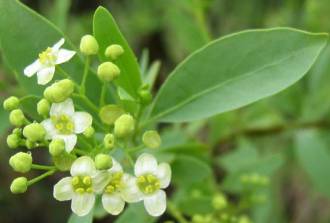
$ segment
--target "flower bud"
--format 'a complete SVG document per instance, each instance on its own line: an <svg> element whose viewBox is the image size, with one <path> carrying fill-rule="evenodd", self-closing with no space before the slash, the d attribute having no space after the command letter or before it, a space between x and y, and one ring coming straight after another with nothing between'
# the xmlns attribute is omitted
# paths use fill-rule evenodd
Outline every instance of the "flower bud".
<svg viewBox="0 0 330 223"><path fill-rule="evenodd" d="M22 135L22 131L21 128L17 128L13 129L12 133L17 135L20 136Z"/></svg>
<svg viewBox="0 0 330 223"><path fill-rule="evenodd" d="M88 56L90 55L94 55L98 53L99 47L98 43L94 36L90 35L85 35L81 38L80 45L80 50L83 54Z"/></svg>
<svg viewBox="0 0 330 223"><path fill-rule="evenodd" d="M110 134L106 134L103 141L104 143L105 148L108 149L112 149L114 146L115 142L115 138L113 134L109 133Z"/></svg>
<svg viewBox="0 0 330 223"><path fill-rule="evenodd" d="M147 131L143 134L142 140L144 144L147 148L155 149L159 147L161 144L161 140L160 136L157 131L151 130Z"/></svg>
<svg viewBox="0 0 330 223"><path fill-rule="evenodd" d="M100 80L105 82L109 82L111 81L120 75L120 70L118 67L118 66L111 62L105 62L99 65L97 70L97 74Z"/></svg>
<svg viewBox="0 0 330 223"><path fill-rule="evenodd" d="M25 145L28 149L32 149L36 147L37 147L37 143L35 142L29 141L31 140L27 140L25 141Z"/></svg>
<svg viewBox="0 0 330 223"><path fill-rule="evenodd" d="M19 177L15 179L14 179L12 183L11 184L10 189L13 194L18 194L26 192L28 187L28 182L27 178L23 177Z"/></svg>
<svg viewBox="0 0 330 223"><path fill-rule="evenodd" d="M30 171L32 164L32 158L31 154L26 153L22 152L20 152L14 155L9 159L9 163L12 168L16 171L21 173L25 173Z"/></svg>
<svg viewBox="0 0 330 223"><path fill-rule="evenodd" d="M23 110L17 109L10 111L9 119L11 124L15 126L21 126L25 124L26 123L26 119L22 111Z"/></svg>
<svg viewBox="0 0 330 223"><path fill-rule="evenodd" d="M12 96L8 98L3 102L3 106L5 110L10 111L11 111L18 108L20 102L18 98L14 96Z"/></svg>
<svg viewBox="0 0 330 223"><path fill-rule="evenodd" d="M227 200L225 196L221 194L218 194L213 198L212 203L213 208L217 210L221 210L227 207Z"/></svg>
<svg viewBox="0 0 330 223"><path fill-rule="evenodd" d="M76 156L72 154L69 154L65 152L64 152L57 156L53 156L52 158L55 165L60 171L66 171L70 170L72 163L76 160Z"/></svg>
<svg viewBox="0 0 330 223"><path fill-rule="evenodd" d="M33 123L24 127L23 132L23 134L29 141L34 142L45 140L44 139L46 135L46 132L44 128L41 124L37 123Z"/></svg>
<svg viewBox="0 0 330 223"><path fill-rule="evenodd" d="M101 170L106 170L112 167L112 159L109 155L103 154L98 154L95 158L95 163L96 169Z"/></svg>
<svg viewBox="0 0 330 223"><path fill-rule="evenodd" d="M57 156L63 153L65 149L65 145L64 140L60 139L54 139L50 142L49 147L49 153L53 156Z"/></svg>
<svg viewBox="0 0 330 223"><path fill-rule="evenodd" d="M92 137L94 135L95 131L95 129L94 128L90 126L90 127L87 128L83 133L84 136L88 138Z"/></svg>
<svg viewBox="0 0 330 223"><path fill-rule="evenodd" d="M113 45L108 46L105 51L105 56L110 58L111 60L115 60L121 56L124 52L124 50L122 46L117 44L113 44Z"/></svg>
<svg viewBox="0 0 330 223"><path fill-rule="evenodd" d="M68 79L65 79L54 83L50 86L45 89L44 93L44 97L49 101L53 103L59 103L64 101L68 98L70 97L74 90L74 82Z"/></svg>
<svg viewBox="0 0 330 223"><path fill-rule="evenodd" d="M141 101L141 102L143 105L147 105L150 104L151 100L152 102L152 95L150 91L151 90L142 89L140 90L139 90L138 94L139 94Z"/></svg>
<svg viewBox="0 0 330 223"><path fill-rule="evenodd" d="M14 134L10 134L9 136L8 134L7 141L6 139L8 147L12 149L14 149L18 147L20 143L21 139L19 136L20 135Z"/></svg>
<svg viewBox="0 0 330 223"><path fill-rule="evenodd" d="M114 131L115 136L121 138L128 136L134 131L135 127L135 123L134 119L131 115L127 114L123 114L125 115L121 115L115 122Z"/></svg>
<svg viewBox="0 0 330 223"><path fill-rule="evenodd" d="M241 216L241 218L240 216L237 222L240 223L252 223L252 222L249 217L245 216Z"/></svg>
<svg viewBox="0 0 330 223"><path fill-rule="evenodd" d="M45 99L41 99L37 104L37 110L38 114L44 116L48 116L50 109L50 103Z"/></svg>
<svg viewBox="0 0 330 223"><path fill-rule="evenodd" d="M125 112L121 107L117 105L111 105L113 104L104 106L100 109L99 116L102 122L109 125L115 124L114 123L119 117L125 113Z"/></svg>

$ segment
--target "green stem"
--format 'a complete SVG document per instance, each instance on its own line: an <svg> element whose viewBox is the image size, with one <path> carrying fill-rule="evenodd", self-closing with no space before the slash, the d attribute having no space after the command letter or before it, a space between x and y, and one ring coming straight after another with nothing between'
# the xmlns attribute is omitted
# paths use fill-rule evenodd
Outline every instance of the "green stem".
<svg viewBox="0 0 330 223"><path fill-rule="evenodd" d="M54 170L57 168L54 166L49 166L36 164L32 164L31 168L37 170Z"/></svg>
<svg viewBox="0 0 330 223"><path fill-rule="evenodd" d="M98 113L99 111L96 105L95 105L84 95L82 95L74 93L73 96L79 98L85 102L87 106L93 110L93 112Z"/></svg>
<svg viewBox="0 0 330 223"><path fill-rule="evenodd" d="M100 103L99 101L100 107L101 107L105 105L105 101L106 101L105 99L106 97L107 83L104 83L102 87L100 99Z"/></svg>
<svg viewBox="0 0 330 223"><path fill-rule="evenodd" d="M212 38L208 28L205 16L204 9L202 8L200 0L194 0L194 4L195 3L192 10L193 10L193 15L194 13L197 23L197 24L201 32L206 43L210 42Z"/></svg>
<svg viewBox="0 0 330 223"><path fill-rule="evenodd" d="M34 178L28 182L28 186L29 186L40 181L49 176L53 175L56 171L57 170L52 169L54 170L50 170L46 172L45 173L40 175L40 176Z"/></svg>
<svg viewBox="0 0 330 223"><path fill-rule="evenodd" d="M172 202L168 201L168 212L180 223L189 223L182 214L176 207Z"/></svg>
<svg viewBox="0 0 330 223"><path fill-rule="evenodd" d="M86 89L86 84L87 78L89 71L90 61L90 57L87 56L86 58L84 70L82 81L80 87L80 93L83 95L85 95Z"/></svg>
<svg viewBox="0 0 330 223"><path fill-rule="evenodd" d="M79 155L87 155L88 153L82 150L75 148L74 151Z"/></svg>

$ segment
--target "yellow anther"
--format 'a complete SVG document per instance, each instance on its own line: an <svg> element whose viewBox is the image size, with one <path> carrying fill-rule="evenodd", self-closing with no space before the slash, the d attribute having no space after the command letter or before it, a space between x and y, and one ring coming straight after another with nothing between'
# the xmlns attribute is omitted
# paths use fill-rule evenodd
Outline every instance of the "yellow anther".
<svg viewBox="0 0 330 223"><path fill-rule="evenodd" d="M83 179L83 183L88 186L92 184L92 181L90 176L85 176Z"/></svg>
<svg viewBox="0 0 330 223"><path fill-rule="evenodd" d="M46 50L39 54L39 60L41 64L52 64L55 60L56 58L54 54L52 53L52 49L48 47Z"/></svg>
<svg viewBox="0 0 330 223"><path fill-rule="evenodd" d="M84 193L85 192L84 188L78 188L74 191L77 193Z"/></svg>
<svg viewBox="0 0 330 223"><path fill-rule="evenodd" d="M147 174L147 179L149 183L153 183L156 179L153 175L149 174L148 176Z"/></svg>
<svg viewBox="0 0 330 223"><path fill-rule="evenodd" d="M88 193L92 193L93 191L92 187L90 187L86 189L87 194Z"/></svg>
<svg viewBox="0 0 330 223"><path fill-rule="evenodd" d="M73 186L75 186L79 184L79 177L75 176L76 177L73 177L71 182Z"/></svg>
<svg viewBox="0 0 330 223"><path fill-rule="evenodd" d="M145 183L146 182L146 178L143 176L139 176L137 180L139 184L140 183Z"/></svg>

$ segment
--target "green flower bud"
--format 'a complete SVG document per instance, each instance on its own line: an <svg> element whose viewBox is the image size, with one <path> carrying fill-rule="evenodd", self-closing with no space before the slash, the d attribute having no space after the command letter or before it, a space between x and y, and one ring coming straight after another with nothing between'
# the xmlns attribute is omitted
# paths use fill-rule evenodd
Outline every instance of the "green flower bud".
<svg viewBox="0 0 330 223"><path fill-rule="evenodd" d="M52 158L55 165L60 171L66 171L70 170L72 163L76 160L76 156L72 154L69 154L65 152L64 152L57 156L53 156Z"/></svg>
<svg viewBox="0 0 330 223"><path fill-rule="evenodd" d="M114 135L109 133L110 134L106 134L103 141L104 143L105 148L107 149L111 149L113 148L115 143L115 139Z"/></svg>
<svg viewBox="0 0 330 223"><path fill-rule="evenodd" d="M152 102L152 95L150 91L151 90L147 90L143 89L138 92L141 100L141 102L143 105L147 105L150 104L151 100Z"/></svg>
<svg viewBox="0 0 330 223"><path fill-rule="evenodd" d="M83 54L88 56L89 55L94 55L98 53L99 47L98 43L94 36L90 35L85 35L81 38L80 45L80 50Z"/></svg>
<svg viewBox="0 0 330 223"><path fill-rule="evenodd" d="M124 53L124 50L122 46L117 44L113 44L113 45L108 46L105 51L105 56L111 58L109 59L115 60Z"/></svg>
<svg viewBox="0 0 330 223"><path fill-rule="evenodd" d="M95 163L96 169L101 170L106 170L111 168L113 163L112 164L112 159L109 155L103 154L98 154L95 158Z"/></svg>
<svg viewBox="0 0 330 223"><path fill-rule="evenodd" d="M3 106L5 110L10 111L11 111L18 108L20 102L18 98L13 96L12 96L8 98L3 102Z"/></svg>
<svg viewBox="0 0 330 223"><path fill-rule="evenodd" d="M31 140L27 140L25 141L25 145L28 149L32 149L36 147L37 147L37 143L35 142L29 141Z"/></svg>
<svg viewBox="0 0 330 223"><path fill-rule="evenodd" d="M95 131L95 129L94 128L90 126L90 127L87 128L83 133L84 136L88 138L92 137L94 135Z"/></svg>
<svg viewBox="0 0 330 223"><path fill-rule="evenodd" d="M221 194L218 194L213 198L212 203L213 208L217 210L221 210L227 207L227 200L225 196Z"/></svg>
<svg viewBox="0 0 330 223"><path fill-rule="evenodd" d="M13 149L17 148L20 144L21 138L20 139L19 135L15 134L10 134L9 136L8 134L7 141L6 139L8 147L12 149Z"/></svg>
<svg viewBox="0 0 330 223"><path fill-rule="evenodd" d="M21 173L25 173L30 171L32 164L32 158L31 154L22 152L20 152L14 155L9 159L9 163L12 168L16 171Z"/></svg>
<svg viewBox="0 0 330 223"><path fill-rule="evenodd" d="M99 116L102 122L109 125L115 124L114 123L119 117L125 113L125 112L120 106L116 105L108 105L104 106L100 109Z"/></svg>
<svg viewBox="0 0 330 223"><path fill-rule="evenodd" d="M23 110L17 109L10 111L9 119L11 124L15 126L19 126L17 127L24 125L26 123L26 119L22 111Z"/></svg>
<svg viewBox="0 0 330 223"><path fill-rule="evenodd" d="M50 109L50 103L45 99L41 99L37 104L37 110L38 114L44 116L48 116Z"/></svg>
<svg viewBox="0 0 330 223"><path fill-rule="evenodd" d="M97 70L97 74L100 80L105 82L109 82L111 81L120 75L120 70L118 67L118 66L111 62L105 62L99 65Z"/></svg>
<svg viewBox="0 0 330 223"><path fill-rule="evenodd" d="M135 127L135 123L134 119L131 115L127 114L123 114L125 115L121 115L115 122L114 131L114 135L117 137L122 138L130 135L134 131Z"/></svg>
<svg viewBox="0 0 330 223"><path fill-rule="evenodd" d="M241 216L240 218L239 216L238 223L252 223L252 222L249 217L245 216Z"/></svg>
<svg viewBox="0 0 330 223"><path fill-rule="evenodd" d="M74 82L68 79L65 79L54 83L50 86L45 89L44 93L44 97L49 101L53 103L59 103L64 101L68 98L70 97L74 90Z"/></svg>
<svg viewBox="0 0 330 223"><path fill-rule="evenodd" d="M49 153L53 156L57 156L63 153L65 149L65 145L64 140L60 139L53 139L49 145Z"/></svg>
<svg viewBox="0 0 330 223"><path fill-rule="evenodd" d="M23 134L29 141L34 142L45 140L44 139L46 135L46 132L44 128L41 124L37 123L33 123L24 127L23 132Z"/></svg>
<svg viewBox="0 0 330 223"><path fill-rule="evenodd" d="M28 186L28 182L27 178L23 177L19 177L15 179L14 179L12 183L11 184L10 189L13 194L17 194L24 193L27 191Z"/></svg>
<svg viewBox="0 0 330 223"><path fill-rule="evenodd" d="M22 135L22 131L21 128L17 128L13 129L12 133L17 135L20 136Z"/></svg>
<svg viewBox="0 0 330 223"><path fill-rule="evenodd" d="M161 146L161 140L160 136L157 131L151 130L148 131L146 131L143 135L142 140L144 144L147 148L155 149Z"/></svg>

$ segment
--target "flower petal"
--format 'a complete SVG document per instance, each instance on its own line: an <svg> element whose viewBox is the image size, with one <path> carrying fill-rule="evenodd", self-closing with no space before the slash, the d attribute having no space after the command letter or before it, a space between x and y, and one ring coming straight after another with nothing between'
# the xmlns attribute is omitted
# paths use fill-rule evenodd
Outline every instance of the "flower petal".
<svg viewBox="0 0 330 223"><path fill-rule="evenodd" d="M76 53L77 52L69 50L63 49L59 49L58 53L57 54L57 58L55 62L55 64L61 64L70 60Z"/></svg>
<svg viewBox="0 0 330 223"><path fill-rule="evenodd" d="M62 139L64 141L65 145L65 150L69 153L73 150L77 142L77 136L75 134L72 134L68 135L56 135L52 138Z"/></svg>
<svg viewBox="0 0 330 223"><path fill-rule="evenodd" d="M64 44L65 40L64 38L61 38L59 41L52 46L52 50L56 51L60 49L63 44Z"/></svg>
<svg viewBox="0 0 330 223"><path fill-rule="evenodd" d="M74 105L72 99L69 98L63 102L59 103L53 103L50 110L50 116L56 116L65 114L66 115L71 116L69 117L73 116L74 112Z"/></svg>
<svg viewBox="0 0 330 223"><path fill-rule="evenodd" d="M96 170L94 162L90 157L86 156L82 156L75 160L71 167L71 168L70 172L72 176L94 176L96 172Z"/></svg>
<svg viewBox="0 0 330 223"><path fill-rule="evenodd" d="M169 164L165 163L161 163L158 167L157 174L158 179L160 180L160 187L162 188L166 188L170 184L171 176L171 169Z"/></svg>
<svg viewBox="0 0 330 223"><path fill-rule="evenodd" d="M39 71L42 67L41 62L40 64L39 59L36 60L31 64L27 66L24 70L24 75L28 77L31 77L32 76Z"/></svg>
<svg viewBox="0 0 330 223"><path fill-rule="evenodd" d="M156 175L158 164L157 166L157 161L154 156L153 156L149 154L145 153L141 155L140 155L137 160L135 164L135 174L136 176L140 176L146 174L152 174Z"/></svg>
<svg viewBox="0 0 330 223"><path fill-rule="evenodd" d="M74 213L79 216L84 216L88 214L94 206L95 202L95 195L92 193L84 193L80 194L75 192L72 198L71 208Z"/></svg>
<svg viewBox="0 0 330 223"><path fill-rule="evenodd" d="M84 132L87 128L91 126L92 122L92 117L89 113L85 112L75 112L73 115L73 120L75 129L75 133L80 133Z"/></svg>
<svg viewBox="0 0 330 223"><path fill-rule="evenodd" d="M58 182L58 183L54 185L53 194L54 198L58 200L59 201L64 201L71 200L74 194L71 182L72 178L70 177L66 177L62 179Z"/></svg>
<svg viewBox="0 0 330 223"><path fill-rule="evenodd" d="M55 71L55 66L50 66L52 67L45 67L39 70L37 73L38 84L41 85L45 85L50 82L53 78Z"/></svg>
<svg viewBox="0 0 330 223"><path fill-rule="evenodd" d="M128 174L124 174L123 178L123 182L125 183L123 190L122 189L121 194L123 198L126 202L133 203L138 202L142 200L144 196L142 192L141 192L136 184L136 178L131 176Z"/></svg>
<svg viewBox="0 0 330 223"><path fill-rule="evenodd" d="M46 131L46 139L52 139L55 135L56 137L57 133L56 129L53 124L53 122L49 119L47 119L43 121L42 120L41 124L44 128Z"/></svg>
<svg viewBox="0 0 330 223"><path fill-rule="evenodd" d="M144 198L144 205L148 213L152 216L157 217L161 215L165 212L166 208L166 194L163 190L159 190L159 191L152 195Z"/></svg>
<svg viewBox="0 0 330 223"><path fill-rule="evenodd" d="M117 215L121 213L123 210L125 206L125 201L117 194L110 195L106 194L103 194L102 199L102 203L105 210L109 213L113 215Z"/></svg>
<svg viewBox="0 0 330 223"><path fill-rule="evenodd" d="M102 193L105 187L109 182L111 180L110 175L108 171L97 171L95 175L92 176L92 178L93 188L96 193Z"/></svg>
<svg viewBox="0 0 330 223"><path fill-rule="evenodd" d="M112 159L112 164L113 164L112 166L108 171L111 173L123 172L123 170L119 162L117 161L113 158Z"/></svg>

